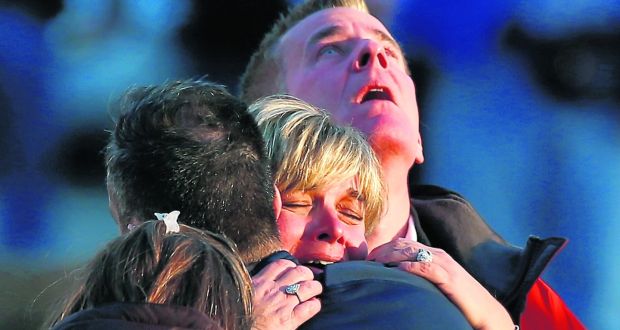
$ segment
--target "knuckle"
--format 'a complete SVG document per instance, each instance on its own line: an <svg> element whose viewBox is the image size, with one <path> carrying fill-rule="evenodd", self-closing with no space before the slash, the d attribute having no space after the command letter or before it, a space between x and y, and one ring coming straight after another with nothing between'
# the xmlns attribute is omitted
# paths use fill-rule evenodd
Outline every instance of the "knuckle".
<svg viewBox="0 0 620 330"><path fill-rule="evenodd" d="M309 267L303 266L297 266L292 270L294 271L300 275L303 279L312 279L314 275L313 274Z"/></svg>
<svg viewBox="0 0 620 330"><path fill-rule="evenodd" d="M296 307L295 312L297 319L302 323L309 319L315 315L319 312L321 308L321 302L317 299L310 299L301 304Z"/></svg>
<svg viewBox="0 0 620 330"><path fill-rule="evenodd" d="M310 282L313 283L314 287L318 293L322 293L323 291L323 285L318 281L314 280Z"/></svg>
<svg viewBox="0 0 620 330"><path fill-rule="evenodd" d="M417 262L406 261L408 262L402 262L400 266L400 267L408 272L413 273L419 273L419 269L418 264Z"/></svg>
<svg viewBox="0 0 620 330"><path fill-rule="evenodd" d="M411 241L411 240L398 237L394 242L393 247L398 249L399 248L404 248L410 245Z"/></svg>
<svg viewBox="0 0 620 330"><path fill-rule="evenodd" d="M275 261L271 264L279 268L289 268L296 267L296 264L293 262L289 260L284 259L280 259Z"/></svg>
<svg viewBox="0 0 620 330"><path fill-rule="evenodd" d="M261 295L268 291L268 285L263 281L256 280L252 280L252 286L254 290L255 294L261 294Z"/></svg>
<svg viewBox="0 0 620 330"><path fill-rule="evenodd" d="M415 246L411 245L408 245L408 246L404 248L401 250L404 255L408 258L412 258L416 256L417 256L418 250Z"/></svg>
<svg viewBox="0 0 620 330"><path fill-rule="evenodd" d="M426 274L430 274L433 270L434 268L432 263L426 262L418 262L419 270L421 273Z"/></svg>
<svg viewBox="0 0 620 330"><path fill-rule="evenodd" d="M310 281L306 281L302 283L307 289L308 292L314 296L319 294L323 291L323 287L320 282L316 281L317 280L312 280Z"/></svg>

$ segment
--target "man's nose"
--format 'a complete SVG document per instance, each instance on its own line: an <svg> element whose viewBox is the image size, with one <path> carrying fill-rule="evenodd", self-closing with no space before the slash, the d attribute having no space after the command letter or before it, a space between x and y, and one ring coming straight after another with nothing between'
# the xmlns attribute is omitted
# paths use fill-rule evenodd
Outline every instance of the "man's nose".
<svg viewBox="0 0 620 330"><path fill-rule="evenodd" d="M330 243L344 243L344 231L343 229L344 223L339 219L337 210L324 209L314 214L319 218L317 219L318 223L315 232L314 239L320 241L324 241Z"/></svg>
<svg viewBox="0 0 620 330"><path fill-rule="evenodd" d="M387 69L388 65L387 57L385 49L381 44L373 40L364 40L362 44L356 52L356 56L353 63L353 67L354 71L362 71L375 65L377 65L383 69Z"/></svg>

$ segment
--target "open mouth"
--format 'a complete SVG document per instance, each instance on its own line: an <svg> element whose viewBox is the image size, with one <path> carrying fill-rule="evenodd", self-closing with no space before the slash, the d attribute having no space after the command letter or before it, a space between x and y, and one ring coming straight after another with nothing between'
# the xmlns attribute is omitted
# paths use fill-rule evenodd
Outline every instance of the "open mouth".
<svg viewBox="0 0 620 330"><path fill-rule="evenodd" d="M377 100L384 100L389 101L394 103L394 99L388 87L375 85L370 85L363 88L358 95L358 103L363 103L368 101Z"/></svg>
<svg viewBox="0 0 620 330"><path fill-rule="evenodd" d="M332 264L335 263L330 261L316 260L312 260L304 263L302 263L306 266L309 266L314 267L320 269L324 269L326 265Z"/></svg>

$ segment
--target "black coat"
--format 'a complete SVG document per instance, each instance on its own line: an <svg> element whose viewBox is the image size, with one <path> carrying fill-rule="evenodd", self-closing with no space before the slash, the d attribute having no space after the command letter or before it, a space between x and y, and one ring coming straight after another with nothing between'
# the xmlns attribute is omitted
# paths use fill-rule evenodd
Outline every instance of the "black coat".
<svg viewBox="0 0 620 330"><path fill-rule="evenodd" d="M471 205L461 195L440 187L428 185L413 186L410 196L415 196L411 201L411 210L418 237L418 241L423 244L443 249L449 254L482 284L508 310L515 324L519 324L519 319L524 307L527 294L546 266L566 243L567 239L556 237L541 239L535 236L530 236L524 248L515 246L507 242L491 229Z"/></svg>
<svg viewBox="0 0 620 330"><path fill-rule="evenodd" d="M322 307L320 313L302 325L299 329L327 329L350 330L377 329L385 330L416 329L444 329L448 330L473 329L461 312L435 285L421 277L413 275L399 269L386 267L382 264L368 261L350 261L328 265L324 268L323 279L324 289L321 298Z"/></svg>

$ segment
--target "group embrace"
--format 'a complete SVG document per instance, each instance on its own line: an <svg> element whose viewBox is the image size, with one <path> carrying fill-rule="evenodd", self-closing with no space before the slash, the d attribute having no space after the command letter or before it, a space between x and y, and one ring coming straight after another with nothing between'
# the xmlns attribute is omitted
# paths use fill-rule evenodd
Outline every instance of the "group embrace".
<svg viewBox="0 0 620 330"><path fill-rule="evenodd" d="M120 114L105 151L110 210L123 235L109 243L90 263L49 324L55 329L328 329L462 329L567 328L584 328L557 296L538 276L566 241L561 238L542 239L530 237L524 249L513 246L496 234L461 195L436 186L408 186L408 171L424 161L414 85L402 50L382 23L370 14L363 0L309 0L294 7L275 24L252 57L241 80L239 97L230 94L224 86L198 78L129 89L119 101ZM547 299L533 299L532 291Z"/></svg>

